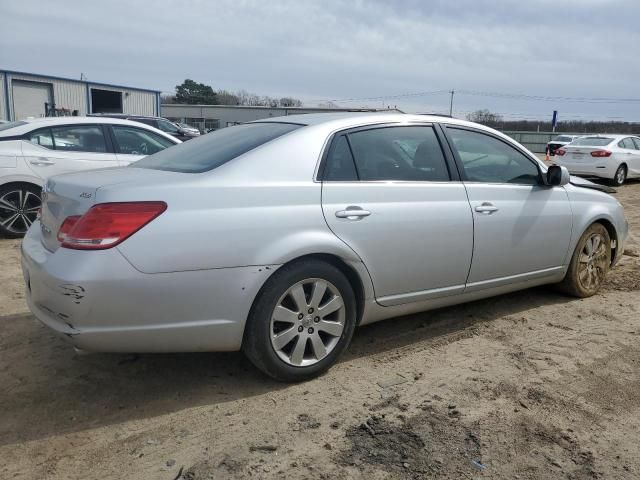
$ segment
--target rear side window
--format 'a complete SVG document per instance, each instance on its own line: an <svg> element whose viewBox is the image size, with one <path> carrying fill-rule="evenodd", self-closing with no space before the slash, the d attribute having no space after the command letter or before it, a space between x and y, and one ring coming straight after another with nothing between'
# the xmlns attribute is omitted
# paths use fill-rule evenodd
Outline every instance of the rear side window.
<svg viewBox="0 0 640 480"><path fill-rule="evenodd" d="M212 170L229 161L272 140L301 127L297 124L259 122L239 125L218 130L147 157L130 165L137 168L144 168L189 173L199 173Z"/></svg>
<svg viewBox="0 0 640 480"><path fill-rule="evenodd" d="M340 135L337 139L333 141L328 153L327 158L324 177L324 181L357 181L358 177L353 158L347 139L345 135Z"/></svg>
<svg viewBox="0 0 640 480"><path fill-rule="evenodd" d="M354 132L347 135L359 180L364 181L449 181L450 179L445 159L438 139L432 127L428 126L403 126L379 128Z"/></svg>
<svg viewBox="0 0 640 480"><path fill-rule="evenodd" d="M640 138L635 137L631 139L634 141L635 148L636 150L640 150Z"/></svg>
<svg viewBox="0 0 640 480"><path fill-rule="evenodd" d="M51 133L51 131L48 127L47 129L43 129L35 131L29 134L28 138L31 143L47 148L52 149L54 148L53 143L53 139Z"/></svg>
<svg viewBox="0 0 640 480"><path fill-rule="evenodd" d="M55 149L64 151L102 153L107 152L106 144L102 129L98 126L84 125L77 126L55 127L51 129Z"/></svg>
<svg viewBox="0 0 640 480"><path fill-rule="evenodd" d="M143 155L149 155L154 154L175 144L164 137L148 131L133 127L113 125L113 130L116 141L116 146L117 152L122 154Z"/></svg>

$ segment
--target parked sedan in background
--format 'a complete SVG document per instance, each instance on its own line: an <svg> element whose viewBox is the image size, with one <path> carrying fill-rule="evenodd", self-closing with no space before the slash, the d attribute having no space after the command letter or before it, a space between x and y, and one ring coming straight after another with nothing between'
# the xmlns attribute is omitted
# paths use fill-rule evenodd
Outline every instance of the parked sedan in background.
<svg viewBox="0 0 640 480"><path fill-rule="evenodd" d="M172 136L182 141L188 140L200 135L199 131L194 132L192 126L187 129L183 129L176 124L163 117L158 117L124 114L119 114L102 113L98 114L92 114L89 116L126 119L133 121L139 122L160 130L167 134Z"/></svg>
<svg viewBox="0 0 640 480"><path fill-rule="evenodd" d="M546 148L551 156L554 156L557 149L574 141L576 139L581 137L577 135L558 135L549 142L547 144L547 148Z"/></svg>
<svg viewBox="0 0 640 480"><path fill-rule="evenodd" d="M183 123L176 123L176 124L185 134L188 133L195 137L201 135L200 131L196 128L190 125Z"/></svg>
<svg viewBox="0 0 640 480"><path fill-rule="evenodd" d="M7 236L22 236L36 218L41 201L41 188L47 177L64 173L90 169L123 166L181 142L173 137L151 127L130 121L107 118L85 117L51 117L20 121L0 125L0 234Z"/></svg>
<svg viewBox="0 0 640 480"><path fill-rule="evenodd" d="M618 186L622 185L627 178L635 178L640 177L640 137L625 135L591 135L580 138L556 151L557 158L556 163L567 167L571 174L595 177L606 179L612 184Z"/></svg>
<svg viewBox="0 0 640 480"><path fill-rule="evenodd" d="M295 381L314 377L329 368L347 347L357 325L554 282L571 295L584 297L596 294L608 270L622 255L628 227L620 204L612 197L591 187L590 181L571 185L566 167L546 166L522 146L495 130L473 123L442 117L385 113L365 114L341 113L287 116L225 128L143 159L129 167L57 176L47 182L41 219L33 224L22 244L22 262L29 308L42 322L81 350L128 352L217 351L243 350L256 367L278 380Z"/></svg>

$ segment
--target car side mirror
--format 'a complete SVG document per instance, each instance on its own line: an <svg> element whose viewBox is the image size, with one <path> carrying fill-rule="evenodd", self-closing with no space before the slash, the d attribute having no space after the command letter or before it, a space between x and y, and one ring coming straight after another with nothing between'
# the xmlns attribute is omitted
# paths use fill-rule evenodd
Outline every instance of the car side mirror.
<svg viewBox="0 0 640 480"><path fill-rule="evenodd" d="M547 185L554 186L564 186L570 182L570 174L567 168L563 166L556 165L552 165L548 167L547 174Z"/></svg>

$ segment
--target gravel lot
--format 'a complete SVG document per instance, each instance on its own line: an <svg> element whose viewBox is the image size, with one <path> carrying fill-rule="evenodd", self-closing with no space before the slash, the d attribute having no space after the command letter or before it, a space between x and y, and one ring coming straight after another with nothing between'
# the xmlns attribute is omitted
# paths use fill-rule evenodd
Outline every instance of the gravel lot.
<svg viewBox="0 0 640 480"><path fill-rule="evenodd" d="M640 239L640 182L621 187L617 196L625 206L632 232L627 255L612 273L602 294L582 301L565 297L543 287L461 306L391 320L357 330L353 344L341 362L323 377L303 384L285 385L272 382L256 372L240 354L120 355L97 354L77 357L71 348L38 323L26 310L19 264L19 241L0 239L0 479L77 479L98 478L131 479L318 478L336 479L359 478L589 478L624 479L640 477Z"/></svg>

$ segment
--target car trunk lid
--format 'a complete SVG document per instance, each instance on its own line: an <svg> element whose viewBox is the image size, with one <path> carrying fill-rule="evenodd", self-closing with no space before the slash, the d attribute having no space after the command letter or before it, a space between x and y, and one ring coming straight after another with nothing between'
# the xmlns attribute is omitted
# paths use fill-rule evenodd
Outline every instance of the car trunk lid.
<svg viewBox="0 0 640 480"><path fill-rule="evenodd" d="M130 168L116 168L72 173L51 177L46 183L43 189L40 222L43 246L52 252L58 249L60 245L57 237L60 227L66 218L70 216L83 215L96 203L96 197L99 189L125 183L135 182L140 185L159 178L165 178L172 173L154 170Z"/></svg>

